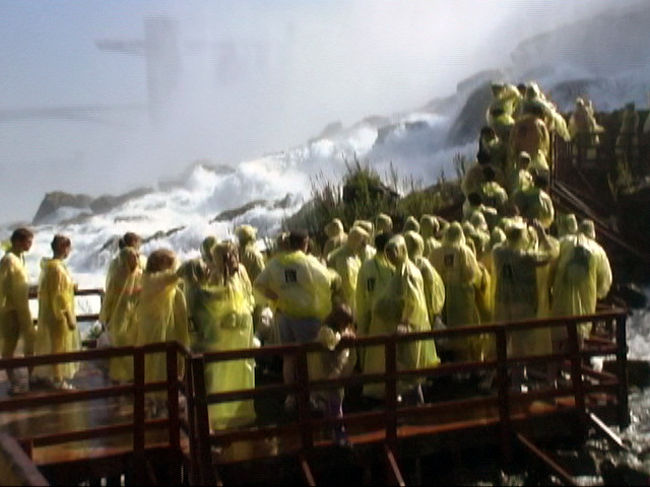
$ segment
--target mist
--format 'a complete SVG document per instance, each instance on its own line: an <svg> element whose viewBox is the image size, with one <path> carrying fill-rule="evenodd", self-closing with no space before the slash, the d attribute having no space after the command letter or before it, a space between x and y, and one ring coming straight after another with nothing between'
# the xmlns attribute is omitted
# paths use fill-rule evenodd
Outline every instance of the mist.
<svg viewBox="0 0 650 487"><path fill-rule="evenodd" d="M45 192L57 190L94 195L124 192L136 186L153 186L158 180L174 177L195 160L236 165L239 161L301 144L335 120L347 126L369 115L388 115L420 107L431 99L453 93L458 82L480 70L508 66L510 53L521 40L612 6L608 1L457 1L307 1L135 2L66 1L52 2L12 2L5 0L0 3L0 57L4 72L0 80L0 160L2 165L0 221L31 220Z"/></svg>

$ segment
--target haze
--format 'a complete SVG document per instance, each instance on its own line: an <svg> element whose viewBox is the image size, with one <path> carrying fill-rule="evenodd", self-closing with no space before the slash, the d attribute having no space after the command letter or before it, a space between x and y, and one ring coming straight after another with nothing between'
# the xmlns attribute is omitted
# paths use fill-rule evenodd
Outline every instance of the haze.
<svg viewBox="0 0 650 487"><path fill-rule="evenodd" d="M45 192L56 190L94 195L121 192L177 175L197 158L228 164L303 143L333 120L349 125L368 115L386 115L420 107L432 98L451 94L460 80L480 70L508 65L510 52L521 39L588 15L613 4L606 1L451 0L447 1L311 1L301 0L192 2L80 1L47 2L2 0L0 6L0 161L2 165L0 221L31 220ZM175 32L175 43L146 47L145 23L155 24L154 32ZM152 80L151 52L163 60Z"/></svg>

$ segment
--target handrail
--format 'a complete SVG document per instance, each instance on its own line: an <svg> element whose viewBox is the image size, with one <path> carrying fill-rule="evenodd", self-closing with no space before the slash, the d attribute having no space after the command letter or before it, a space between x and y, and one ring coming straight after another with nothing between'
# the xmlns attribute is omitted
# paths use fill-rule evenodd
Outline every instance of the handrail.
<svg viewBox="0 0 650 487"><path fill-rule="evenodd" d="M624 333L626 310L614 309L589 315L528 320L451 328L443 330L342 339L337 347L345 348L383 345L386 353L384 374L358 374L348 378L308 380L305 364L307 354L326 351L319 343L285 345L251 349L205 352L200 361L194 362L194 380L203 376L206 365L212 362L261 357L272 355L290 354L302 359L303 365L298 371L298 383L291 385L276 385L214 393L205 392L197 400L197 407L202 410L204 425L208 425L207 406L214 403L256 398L271 393L291 392L298 384L299 393L298 400L299 414L297 423L277 425L261 425L217 431L211 434L203 433L203 451L224 441L238 441L258 439L273 434L292 433L301 435L300 451L305 453L316 447L314 441L315 428L341 421L335 418L313 419L300 412L301 401L304 409L310 392L314 390L335 388L371 382L384 382L386 386L385 407L380 411L345 414L343 420L347 425L377 423L386 433L377 437L383 439L389 447L395 448L400 434L399 418L436 417L437 413L472 404L497 405L502 452L505 457L512 457L511 444L514 433L511 416L511 405L519 401L543 400L573 395L581 423L586 420L586 399L588 395L599 391L617 393L619 409L627 405L621 400L622 382L620 375L600 376L594 373L590 376L597 384L583 382L583 369L582 360L586 357L616 353L620 364L621 349L625 349ZM448 375L454 372L497 368L497 394L492 396L448 401L417 406L402 406L396 402L398 381L408 377ZM396 347L401 343L445 337L478 335L491 334L496 337L497 359L488 361L443 364L436 367L410 370L398 370L396 363ZM542 389L524 393L511 391L508 385L507 368L518 364L547 363L553 361L568 362L571 366L571 386ZM570 348L568 352L512 357L507 354L507 336L517 330L563 327L568 329ZM578 345L577 327L581 322L616 322L617 344L608 346L603 340L603 346L595 350L581 350Z"/></svg>
<svg viewBox="0 0 650 487"><path fill-rule="evenodd" d="M338 421L331 418L313 419L309 413L309 398L311 391L382 381L386 386L386 402L383 410L344 415L343 422L360 425L375 424L385 433L378 436L394 451L402 435L401 422L405 417L436 418L437 413L478 404L498 406L498 414L492 421L498 422L503 456L509 456L514 431L512 426L511 407L518 402L572 395L576 398L575 406L580 415L586 417L586 399L589 394L599 391L617 395L620 423L624 425L627 389L626 373L625 311L617 309L585 316L528 320L512 323L496 323L414 333L385 335L341 340L339 347L384 346L386 367L383 373L361 374L342 379L309 380L307 368L307 354L326 351L319 343L287 345L198 354L175 342L151 344L140 347L124 347L79 351L69 353L0 360L0 369L131 356L134 361L134 383L85 391L60 392L0 400L0 411L132 394L134 398L133 422L43 436L33 438L36 444L52 444L84 438L95 438L118 433L132 426L134 462L144 462L144 430L149 427L167 428L169 432L169 449L180 452L180 431L189 433L190 456L185 458L190 466L190 477L194 483L208 483L218 477L212 466L211 445L222 442L258 438L274 434L294 434L300 437L300 452L307 454L322 442L315 442L316 428ZM206 366L213 362L278 355L293 354L299 365L297 382L291 385L275 384L256 388L213 393L206 391L204 374ZM449 375L457 371L497 369L497 389L495 394L485 397L443 401L416 407L400 405L397 401L398 382L409 377ZM449 363L426 369L400 370L397 366L397 349L400 344L443 337L471 336L478 334L495 336L497 357L489 361ZM299 415L296 423L221 430L210 435L208 405L217 402L249 399L288 392L296 393ZM524 393L511 392L507 380L508 368L516 364L541 363L559 360L571 364L572 380L570 386L557 389L542 389ZM507 354L507 336L512 332L542 327L568 327L571 347L568 352L532 356L512 357ZM593 350L580 350L577 345L576 327L579 322L602 322L615 323L616 345L602 341L603 346ZM586 373L597 383L583 382L583 357L613 354L617 356L617 376ZM166 390L170 417L162 421L145 419L144 395L153 390ZM145 383L145 353L167 353L167 380ZM187 400L187 420L180 418L178 398L183 392ZM185 378L178 379L177 356L185 360ZM170 475L178 475L177 465L170 465Z"/></svg>

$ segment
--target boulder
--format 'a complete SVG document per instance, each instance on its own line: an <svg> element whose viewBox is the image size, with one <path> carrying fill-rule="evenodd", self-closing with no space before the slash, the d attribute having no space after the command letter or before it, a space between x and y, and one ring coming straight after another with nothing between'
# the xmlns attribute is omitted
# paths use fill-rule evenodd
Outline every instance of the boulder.
<svg viewBox="0 0 650 487"><path fill-rule="evenodd" d="M83 194L72 194L60 191L55 191L46 194L40 205L33 219L32 224L36 225L46 222L48 217L61 208L67 207L83 209L89 207L92 201L90 196Z"/></svg>
<svg viewBox="0 0 650 487"><path fill-rule="evenodd" d="M103 195L95 199L90 203L90 207L95 214L105 213L123 204L132 199L141 197L152 192L153 188L141 187L117 196L107 195Z"/></svg>
<svg viewBox="0 0 650 487"><path fill-rule="evenodd" d="M466 144L470 142L478 140L481 128L486 125L485 114L488 107L492 99L490 82L484 82L470 94L467 100L456 118L450 128L446 140L446 147L453 147Z"/></svg>

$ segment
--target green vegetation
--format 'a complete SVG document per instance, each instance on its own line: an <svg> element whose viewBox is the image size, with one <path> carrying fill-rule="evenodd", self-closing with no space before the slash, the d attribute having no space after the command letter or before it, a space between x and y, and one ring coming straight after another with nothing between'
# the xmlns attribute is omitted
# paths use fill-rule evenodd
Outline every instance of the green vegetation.
<svg viewBox="0 0 650 487"><path fill-rule="evenodd" d="M422 182L415 180L411 177L403 178L391 164L388 174L383 179L367 162L363 164L356 159L351 162L346 161L347 172L340 183L334 183L326 179L322 174L312 180L312 198L299 212L284 221L284 229L305 228L321 245L325 238L323 232L324 226L334 218L339 218L348 230L356 219L373 220L380 212L392 216L396 228L400 228L402 223L410 214L419 218L422 214L440 214L446 216L461 204L463 199L458 180L446 181L443 171L436 184L424 189ZM458 155L454 158L457 176L462 177L467 163L464 157Z"/></svg>

